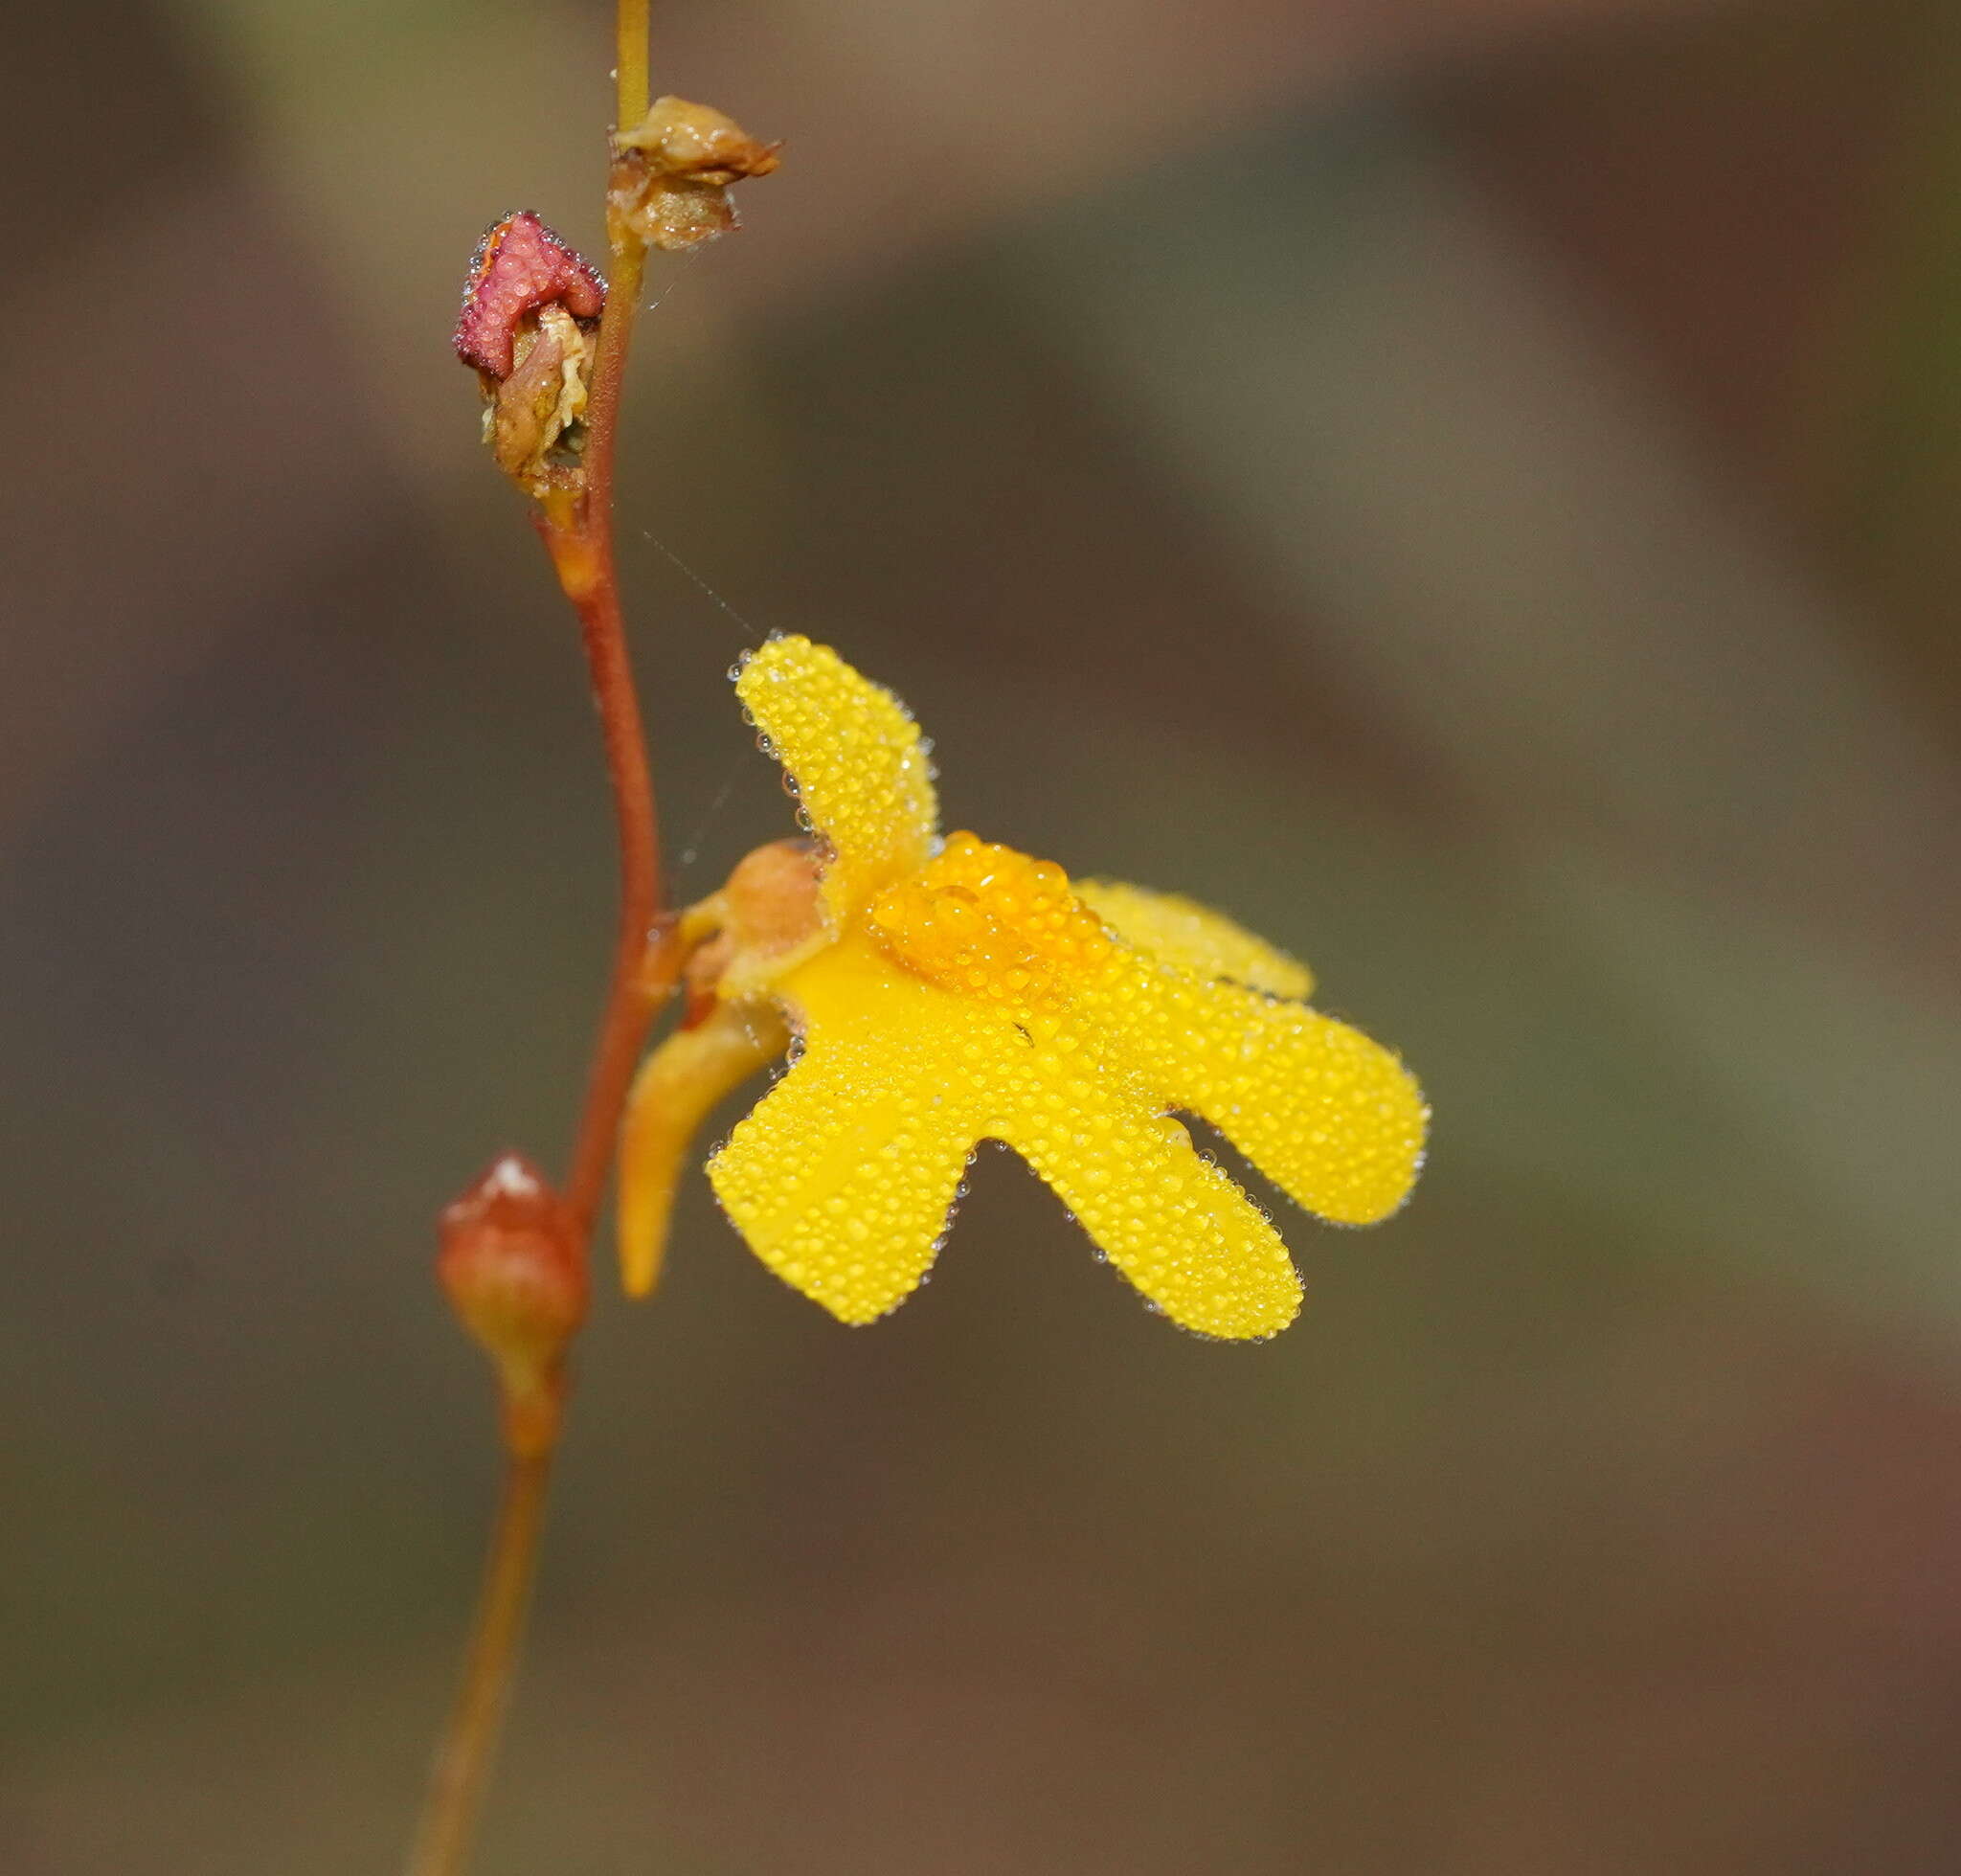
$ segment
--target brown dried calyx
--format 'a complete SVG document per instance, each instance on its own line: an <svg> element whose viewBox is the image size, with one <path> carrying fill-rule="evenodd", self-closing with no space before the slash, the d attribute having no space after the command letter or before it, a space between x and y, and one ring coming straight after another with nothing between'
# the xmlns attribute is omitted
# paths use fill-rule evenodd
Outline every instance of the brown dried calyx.
<svg viewBox="0 0 1961 1876"><path fill-rule="evenodd" d="M597 320L603 309L605 283L597 271L533 214L522 212L506 217L488 231L475 255L453 343L461 360L477 370L486 399L485 437L500 467L535 497L555 484L576 479Z"/></svg>
<svg viewBox="0 0 1961 1876"><path fill-rule="evenodd" d="M822 893L823 851L809 838L791 838L765 844L743 858L717 893L683 914L683 939L695 939L682 976L688 994L688 1022L699 1021L715 1001L735 1001L752 994L823 938L825 930Z"/></svg>
<svg viewBox="0 0 1961 1876"><path fill-rule="evenodd" d="M739 225L727 187L739 180L768 174L779 166L778 144L759 144L721 111L667 95L656 100L642 123L614 135L615 155L608 193L609 214L638 239L666 252L687 249Z"/></svg>

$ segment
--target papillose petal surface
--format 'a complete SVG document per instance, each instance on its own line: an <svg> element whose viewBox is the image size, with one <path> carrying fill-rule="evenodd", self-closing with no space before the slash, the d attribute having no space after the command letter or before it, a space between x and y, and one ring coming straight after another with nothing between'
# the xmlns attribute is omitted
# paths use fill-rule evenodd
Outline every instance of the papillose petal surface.
<svg viewBox="0 0 1961 1876"><path fill-rule="evenodd" d="M1312 971L1225 915L1180 894L1161 893L1120 882L1093 879L1074 882L1074 893L1127 946L1204 979L1226 979L1275 996L1303 1002L1313 991Z"/></svg>
<svg viewBox="0 0 1961 1876"><path fill-rule="evenodd" d="M831 650L799 635L772 639L742 665L736 693L773 754L793 778L805 817L833 851L823 888L831 917L840 922L872 892L928 860L937 826L937 809L930 765L916 723L892 693L864 678Z"/></svg>
<svg viewBox="0 0 1961 1876"><path fill-rule="evenodd" d="M1186 1328L1228 1339L1268 1336L1288 1324L1298 1309L1301 1288L1278 1234L1224 1173L1202 1161L1182 1126L1157 1112L1147 1093L1105 1074L1059 1031L1042 1043L1007 1016L926 983L868 945L845 941L800 966L782 987L805 1032L804 1051L709 1165L716 1195L756 1253L778 1275L848 1322L869 1322L901 1302L933 1263L965 1164L984 1138L1009 1144L1058 1192L1103 1253L1146 1297Z"/></svg>

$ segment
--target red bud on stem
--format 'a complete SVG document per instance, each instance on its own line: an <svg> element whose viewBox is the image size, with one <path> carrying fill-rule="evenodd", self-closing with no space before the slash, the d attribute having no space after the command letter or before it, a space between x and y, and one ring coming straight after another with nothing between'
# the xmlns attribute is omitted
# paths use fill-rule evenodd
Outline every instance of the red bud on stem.
<svg viewBox="0 0 1961 1876"><path fill-rule="evenodd" d="M462 1323L488 1353L498 1372L503 1397L505 1439L513 1456L531 1457L549 1451L554 1440L565 1393L565 1353L586 1312L589 1287L584 1262L561 1201L536 1166L517 1153L505 1153L440 1214L437 1274Z"/></svg>

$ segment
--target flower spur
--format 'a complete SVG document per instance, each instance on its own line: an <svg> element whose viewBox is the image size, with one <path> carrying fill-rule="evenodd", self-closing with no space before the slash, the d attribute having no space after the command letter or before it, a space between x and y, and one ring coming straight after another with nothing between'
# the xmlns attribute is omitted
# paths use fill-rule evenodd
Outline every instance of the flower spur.
<svg viewBox="0 0 1961 1876"><path fill-rule="evenodd" d="M1371 1224L1400 1208L1421 1164L1428 1113L1416 1084L1392 1052L1307 1006L1311 974L1229 920L1188 900L1122 884L1070 880L1061 868L959 831L939 842L933 776L916 724L894 697L804 637L777 637L743 662L737 697L795 785L813 841L775 843L747 857L721 892L684 914L674 940L688 950L689 1017L642 1066L621 1132L620 1240L626 1288L644 1295L656 1280L674 1187L689 1141L713 1103L788 1047L792 1064L708 1163L713 1191L740 1233L775 1274L848 1323L869 1322L898 1305L928 1273L978 1142L1006 1143L1050 1186L1110 1262L1172 1321L1209 1337L1254 1340L1278 1332L1297 1314L1302 1287L1277 1232L1242 1189L1196 1147L1172 1110L1202 1116L1301 1206L1337 1224Z"/></svg>

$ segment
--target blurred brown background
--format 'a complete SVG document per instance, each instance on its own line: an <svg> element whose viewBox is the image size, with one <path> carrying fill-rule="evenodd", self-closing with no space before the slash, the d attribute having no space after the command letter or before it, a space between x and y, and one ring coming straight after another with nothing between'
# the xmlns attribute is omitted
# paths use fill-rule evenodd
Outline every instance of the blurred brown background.
<svg viewBox="0 0 1961 1876"><path fill-rule="evenodd" d="M1006 1155L984 1160L935 1284L876 1332L845 1332L762 1272L693 1187L660 1301L597 1316L484 1876L1781 1876L1961 1867L1961 1300L1953 589L1961 565L1961 13L1934 0L1714 6L1607 0L740 0L659 10L656 80L790 141L739 238L655 276L631 403L621 525L679 886L698 893L788 816L722 674L767 629L811 630L901 690L937 739L950 818L1066 863L1195 892L1313 960L1331 1006L1406 1050L1438 1109L1433 1163L1409 1211L1368 1235L1291 1223L1312 1309L1272 1347L1205 1346L1146 1315ZM611 932L611 853L582 675L537 548L476 445L476 391L445 350L460 272L484 223L524 203L594 247L608 26L594 0L117 0L68 11L11 4L0 68L10 443L0 463L0 1020L11 1245L0 1348L0 1860L9 1876L324 1876L394 1867L450 1679L492 1485L486 1382L429 1280L432 1209L499 1145L562 1154Z"/></svg>

